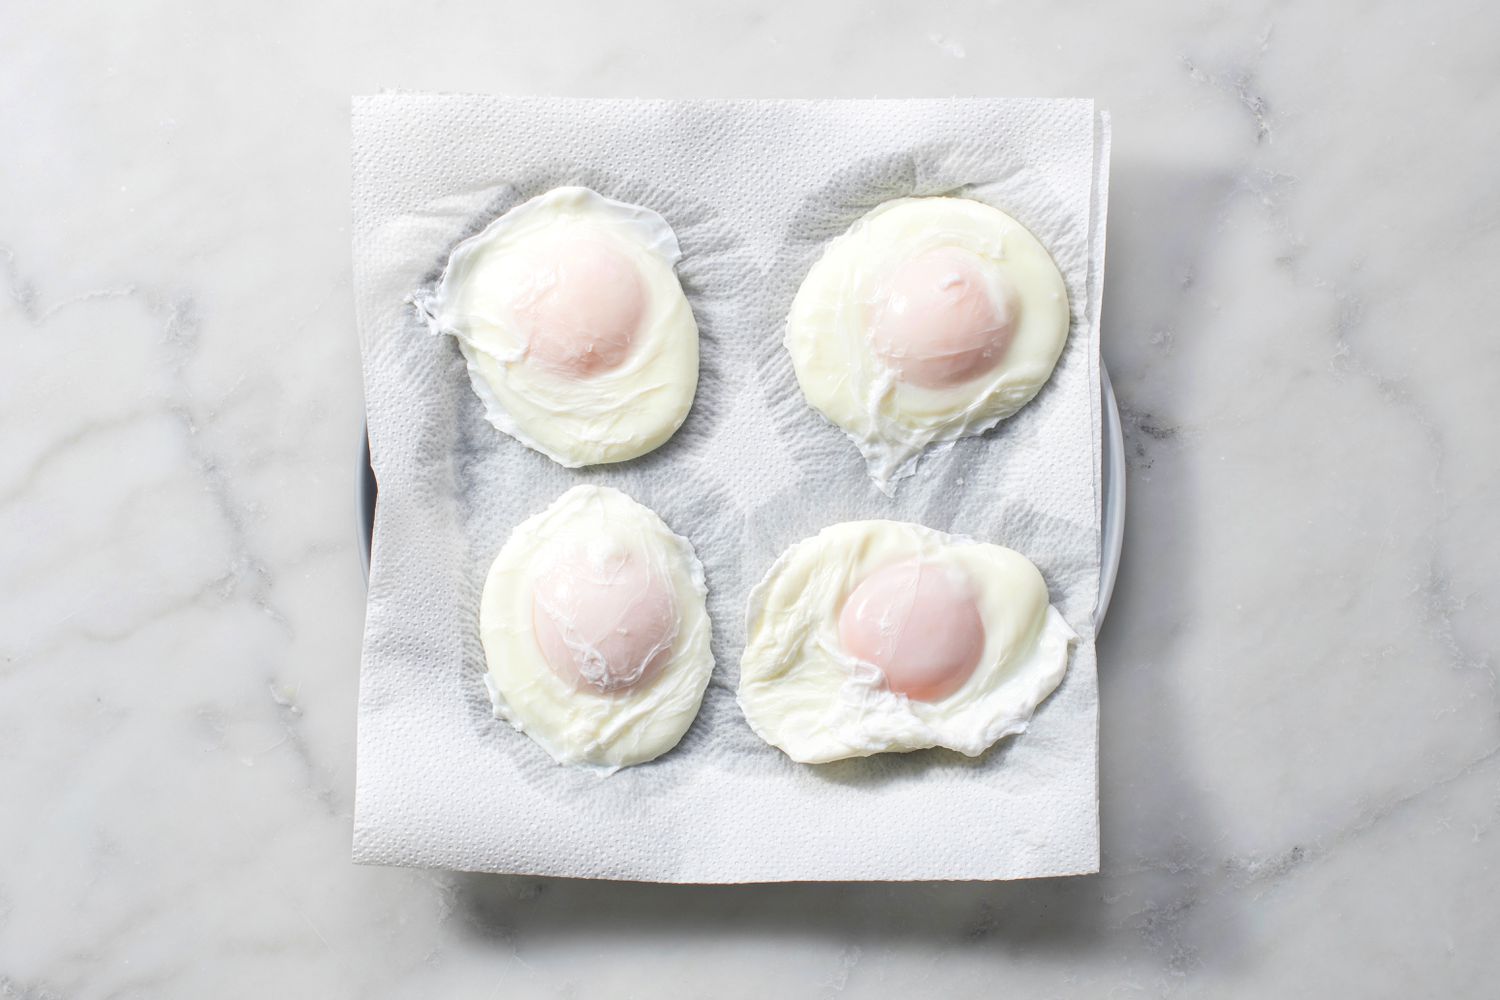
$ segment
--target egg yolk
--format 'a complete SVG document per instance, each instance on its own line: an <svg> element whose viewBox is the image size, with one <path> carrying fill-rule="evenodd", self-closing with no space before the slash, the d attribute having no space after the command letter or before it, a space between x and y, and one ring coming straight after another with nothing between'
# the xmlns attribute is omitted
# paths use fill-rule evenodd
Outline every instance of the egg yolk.
<svg viewBox="0 0 1500 1000"><path fill-rule="evenodd" d="M872 574L856 587L844 605L839 618L839 641L848 653L882 671L891 690L918 701L937 701L959 690L976 670L984 647L985 629L968 580L960 571L913 560L894 564Z"/></svg>
<svg viewBox="0 0 1500 1000"><path fill-rule="evenodd" d="M888 278L870 330L871 343L876 355L903 381L925 388L948 388L970 381L994 369L1007 351L1015 332L1015 310L1011 296L1005 295L997 303L980 271L976 256L954 248L943 248L916 255L897 267Z"/></svg>
<svg viewBox="0 0 1500 1000"><path fill-rule="evenodd" d="M620 367L631 352L646 310L647 295L637 267L621 250L602 239L574 234L542 244L524 263L510 304L526 339L528 356L544 367L572 379L585 379Z"/></svg>
<svg viewBox="0 0 1500 1000"><path fill-rule="evenodd" d="M587 686L602 692L621 690L652 680L668 660L678 618L669 583L651 571L645 558L634 552L612 549L605 551L575 551L562 557L537 579L533 595L532 625L545 662L558 676L580 688Z"/></svg>

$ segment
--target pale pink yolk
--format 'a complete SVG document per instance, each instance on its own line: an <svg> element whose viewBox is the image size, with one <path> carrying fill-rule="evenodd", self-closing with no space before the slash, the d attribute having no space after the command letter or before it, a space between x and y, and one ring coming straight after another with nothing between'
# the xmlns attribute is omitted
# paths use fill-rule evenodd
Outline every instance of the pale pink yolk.
<svg viewBox="0 0 1500 1000"><path fill-rule="evenodd" d="M629 356L646 310L646 292L636 266L619 249L600 239L573 235L544 243L524 264L511 305L527 339L529 356L542 366L575 379L588 378L619 367Z"/></svg>
<svg viewBox="0 0 1500 1000"><path fill-rule="evenodd" d="M972 254L950 247L922 253L899 266L887 280L884 299L877 309L870 333L874 353L902 380L926 388L946 388L972 380L992 370L1003 357L1015 333L1014 310L1009 301L995 302Z"/></svg>
<svg viewBox="0 0 1500 1000"><path fill-rule="evenodd" d="M847 653L882 670L890 689L918 701L934 701L946 697L962 687L977 668L984 646L984 626L967 579L958 570L908 560L882 569L867 577L850 595L839 616L839 641Z"/></svg>
<svg viewBox="0 0 1500 1000"><path fill-rule="evenodd" d="M676 631L676 611L669 583L650 571L645 559L633 553L616 551L603 554L578 552L567 554L538 579L533 595L532 626L545 661L557 675L579 687L588 686L600 691L620 690L652 680L667 661Z"/></svg>

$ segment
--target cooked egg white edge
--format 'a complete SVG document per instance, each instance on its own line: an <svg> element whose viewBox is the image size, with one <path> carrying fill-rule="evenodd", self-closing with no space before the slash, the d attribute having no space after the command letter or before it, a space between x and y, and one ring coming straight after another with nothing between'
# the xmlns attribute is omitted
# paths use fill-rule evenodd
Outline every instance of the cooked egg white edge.
<svg viewBox="0 0 1500 1000"><path fill-rule="evenodd" d="M516 526L492 565L481 596L480 629L487 662L486 684L496 716L528 735L560 764L592 766L604 774L656 758L676 746L696 716L713 668L704 570L689 541L673 532L655 513L616 489L582 484L571 489L547 509ZM656 677L644 686L606 693L569 684L548 667L531 627L535 578L547 568L537 556L564 536L586 537L584 532L598 532L639 549L671 585L679 618L670 656Z"/></svg>
<svg viewBox="0 0 1500 1000"><path fill-rule="evenodd" d="M1033 563L1015 551L904 522L862 521L834 525L784 551L749 596L746 640L737 699L753 731L800 763L821 763L851 757L943 746L975 757L1002 738L1025 730L1037 706L1060 685L1076 635L1048 600L1046 585ZM878 669L844 653L838 639L838 619L844 600L862 580L877 569L910 558L962 568L973 583L986 635L979 665L964 686L946 698L924 703L889 691Z"/></svg>
<svg viewBox="0 0 1500 1000"><path fill-rule="evenodd" d="M433 333L454 336L464 357L473 390L483 403L488 421L499 430L568 468L624 461L648 453L670 438L686 418L696 391L699 363L698 327L674 269L682 254L674 232L662 216L647 208L612 200L583 187L559 187L513 208L455 248L434 292L412 298ZM484 287L483 272L505 254L523 253L528 239L556 233L559 226L587 227L591 235L608 240L637 266L649 299L633 351L621 367L578 381L522 363L525 341L492 291Z"/></svg>
<svg viewBox="0 0 1500 1000"><path fill-rule="evenodd" d="M784 340L807 402L845 432L866 460L870 476L888 496L897 481L912 474L925 450L940 451L962 438L983 433L1024 407L1049 379L1066 342L1070 321L1066 284L1051 256L1031 232L1003 211L963 197L900 198L878 206L829 244L800 286L789 313ZM1015 337L1000 364L989 374L960 386L935 390L901 382L873 355L868 335L872 310L881 302L880 281L891 268L918 252L956 246L980 257L982 275L992 287L1005 282L1020 304Z"/></svg>

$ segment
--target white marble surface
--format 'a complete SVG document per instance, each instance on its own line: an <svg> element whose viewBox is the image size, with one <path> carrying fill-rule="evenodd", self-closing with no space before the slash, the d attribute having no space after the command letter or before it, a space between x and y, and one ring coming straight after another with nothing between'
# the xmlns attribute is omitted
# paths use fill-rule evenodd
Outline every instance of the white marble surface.
<svg viewBox="0 0 1500 1000"><path fill-rule="evenodd" d="M1496 421L1500 139L1500 14L1477 4L1012 5L618 4L505 10L496 5L15 4L0 6L0 686L0 997L922 995L1112 996L1493 995L1500 970L1500 716ZM688 887L611 885L363 868L349 864L354 708L362 594L352 518L360 387L349 287L347 95L387 88L648 96L1093 95L1116 116L1105 353L1126 413L1132 503L1121 586L1101 639L1103 873L1097 877L998 885Z"/></svg>

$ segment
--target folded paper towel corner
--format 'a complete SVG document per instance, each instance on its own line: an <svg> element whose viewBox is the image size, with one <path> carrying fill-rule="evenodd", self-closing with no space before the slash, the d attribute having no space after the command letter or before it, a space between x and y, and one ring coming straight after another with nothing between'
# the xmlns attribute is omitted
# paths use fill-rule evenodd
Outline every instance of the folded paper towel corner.
<svg viewBox="0 0 1500 1000"><path fill-rule="evenodd" d="M355 288L373 463L380 486L360 683L353 856L357 862L509 873L694 883L836 880L1007 879L1098 871L1098 706L1092 613L1098 596L1100 541L1099 301L1102 288L1109 146L1109 120L1088 100L650 101L385 94L353 101ZM796 765L752 734L733 701L747 593L782 549L836 521L877 517L910 520L1019 549L1041 568L1055 604L1080 637L1062 684L1022 732L975 759L942 750L814 765ZM795 288L827 242L881 201L929 193L975 197L1013 214L1046 244L1066 279L1072 311L1069 341L1050 382L1032 403L992 433L928 458L889 498L875 489L849 440L804 403L780 339ZM702 332L702 367L696 402L678 434L656 453L619 467L564 470L491 428L452 342L429 336L406 300L434 283L454 245L512 206L566 183L662 213L682 243L680 274ZM560 766L491 713L477 624L479 595L490 561L514 525L583 480L621 488L693 541L707 573L716 670L700 715L680 746L657 761L605 777Z"/></svg>

